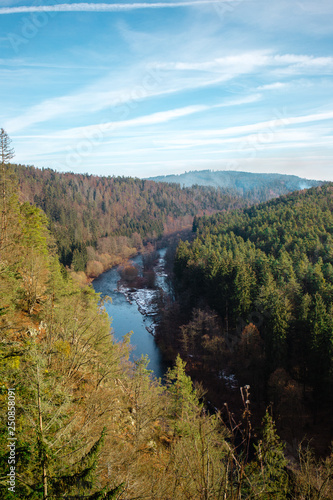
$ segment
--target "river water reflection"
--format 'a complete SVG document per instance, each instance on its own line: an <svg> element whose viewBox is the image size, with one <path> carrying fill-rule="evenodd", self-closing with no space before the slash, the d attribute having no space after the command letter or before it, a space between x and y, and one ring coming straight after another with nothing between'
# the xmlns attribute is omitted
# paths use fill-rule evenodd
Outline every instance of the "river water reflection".
<svg viewBox="0 0 333 500"><path fill-rule="evenodd" d="M150 328L154 321L154 316L150 315L144 315L139 311L137 302L134 300L129 301L124 293L122 293L117 289L120 276L116 268L107 271L94 280L92 284L96 292L101 294L101 297L107 296L111 297L112 302L105 305L106 310L112 320L113 333L116 340L121 340L124 335L132 330L131 343L135 348L131 354L132 361L140 359L142 354L147 355L150 361L148 367L156 377L163 377L166 371L167 367L162 358L160 351L155 342L152 334L147 331L146 327ZM164 289L166 288L165 277L163 271L158 273L157 280L158 286ZM139 267L142 267L142 259L140 255L132 259L133 263ZM159 269L163 268L163 261L165 253L165 249L159 250L160 258ZM147 290L138 290L137 294L142 301L147 295Z"/></svg>

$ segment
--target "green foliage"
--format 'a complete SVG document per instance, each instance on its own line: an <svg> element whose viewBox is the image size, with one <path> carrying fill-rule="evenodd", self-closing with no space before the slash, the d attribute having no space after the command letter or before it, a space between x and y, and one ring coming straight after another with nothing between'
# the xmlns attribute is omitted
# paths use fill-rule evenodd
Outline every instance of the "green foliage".
<svg viewBox="0 0 333 500"><path fill-rule="evenodd" d="M255 447L256 453L256 461L249 464L246 470L251 482L252 490L249 494L249 498L258 498L262 500L276 499L277 500L286 500L289 496L289 479L286 469L287 461L284 455L284 446L277 434L273 420L267 410L263 423L263 437ZM245 491L248 491L246 486Z"/></svg>
<svg viewBox="0 0 333 500"><path fill-rule="evenodd" d="M177 280L178 292L183 304L195 307L199 304L207 304L218 312L224 324L222 328L225 335L239 337L243 328L250 322L256 322L265 344L266 358L266 376L280 366L296 372L299 381L315 386L316 397L327 395L333 384L332 315L333 281L332 269L333 265L333 185L327 184L320 187L282 197L258 206L239 211L221 213L195 220L196 238L192 243L183 242L178 245L174 269Z"/></svg>
<svg viewBox="0 0 333 500"><path fill-rule="evenodd" d="M266 495L267 499L273 496L277 499L281 499L286 498L288 487L288 476L286 472L286 468L287 462L283 452L284 447L279 438L276 431L272 417L271 417L267 411L263 422L264 426L263 437L262 441L256 447L257 454L261 469L264 470L264 475L263 480L265 484Z"/></svg>
<svg viewBox="0 0 333 500"><path fill-rule="evenodd" d="M198 412L199 406L199 400L196 391L193 387L191 378L185 373L186 364L178 354L173 368L168 370L166 377L168 392L170 396L170 404L171 416L175 421L175 431L180 434L187 433L188 431L188 425L187 421L189 417Z"/></svg>

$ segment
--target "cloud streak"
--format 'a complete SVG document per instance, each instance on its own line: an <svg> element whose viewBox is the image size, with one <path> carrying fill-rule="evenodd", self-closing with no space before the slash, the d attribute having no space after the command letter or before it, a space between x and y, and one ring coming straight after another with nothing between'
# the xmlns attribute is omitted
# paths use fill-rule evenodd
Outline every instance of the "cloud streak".
<svg viewBox="0 0 333 500"><path fill-rule="evenodd" d="M172 120L187 116L195 113L199 113L207 110L211 107L204 105L195 105L166 111L153 113L149 115L142 116L132 119L87 126L74 128L53 134L55 138L64 138L79 139L83 137L88 137L96 132L104 134L102 135L112 134L114 131L130 127L145 126L160 124L168 122Z"/></svg>
<svg viewBox="0 0 333 500"><path fill-rule="evenodd" d="M172 2L168 3L164 2L148 3L126 3L122 4L118 3L111 4L101 3L96 4L88 3L63 4L44 6L30 6L12 7L0 8L0 15L4 15L41 12L116 12L146 9L175 8L198 6L208 4L219 4L224 1L225 2L236 1L238 0L189 0L191 1Z"/></svg>
<svg viewBox="0 0 333 500"><path fill-rule="evenodd" d="M242 136L251 133L257 133L263 131L275 130L281 127L289 127L295 125L300 125L310 123L314 123L333 119L333 110L321 113L316 113L298 116L286 116L283 111L277 112L275 117L271 120L258 122L250 124L228 127L221 129L212 129L208 130L206 129L198 131L193 131L189 132L191 140L197 137L207 137L211 138L215 136L221 137L222 136Z"/></svg>

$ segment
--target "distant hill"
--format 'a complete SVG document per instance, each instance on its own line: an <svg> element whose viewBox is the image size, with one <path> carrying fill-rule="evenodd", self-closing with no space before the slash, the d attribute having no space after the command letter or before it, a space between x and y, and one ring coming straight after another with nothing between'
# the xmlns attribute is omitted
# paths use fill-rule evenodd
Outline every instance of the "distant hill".
<svg viewBox="0 0 333 500"><path fill-rule="evenodd" d="M324 184L320 181L304 179L294 175L255 173L236 171L219 171L203 170L201 171L192 171L177 175L171 175L151 177L148 179L157 182L178 183L185 187L189 187L194 185L207 186L211 186L235 191L239 194L262 202L278 196L298 190L306 189Z"/></svg>

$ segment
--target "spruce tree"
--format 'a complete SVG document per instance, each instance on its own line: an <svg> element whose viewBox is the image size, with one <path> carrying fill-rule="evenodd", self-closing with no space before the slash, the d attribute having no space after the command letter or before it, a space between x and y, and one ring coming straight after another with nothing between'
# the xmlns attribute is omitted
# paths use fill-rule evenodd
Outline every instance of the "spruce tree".
<svg viewBox="0 0 333 500"><path fill-rule="evenodd" d="M276 500L284 500L288 498L288 476L286 470L287 461L284 455L284 446L278 435L272 418L268 411L263 420L263 437L255 447L257 458L257 463L258 467L254 476L251 482L256 492L253 498L259 498L262 500L268 500L273 498ZM249 468L253 467L252 463Z"/></svg>
<svg viewBox="0 0 333 500"><path fill-rule="evenodd" d="M171 397L171 402L170 406L171 410L171 416L174 421L175 428L175 432L180 434L188 432L188 417L197 413L200 407L199 401L196 390L193 387L192 380L185 372L186 362L184 362L178 353L173 369L168 369L166 377L167 382L168 392Z"/></svg>

